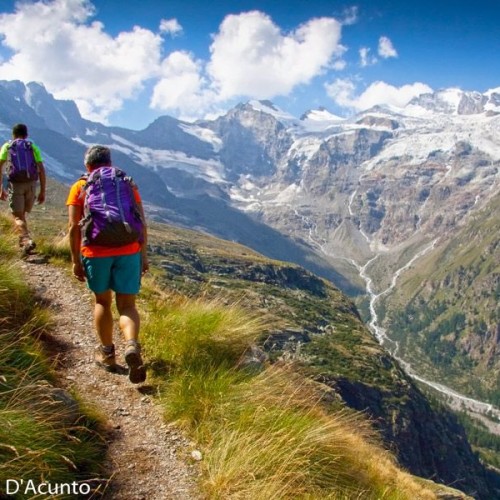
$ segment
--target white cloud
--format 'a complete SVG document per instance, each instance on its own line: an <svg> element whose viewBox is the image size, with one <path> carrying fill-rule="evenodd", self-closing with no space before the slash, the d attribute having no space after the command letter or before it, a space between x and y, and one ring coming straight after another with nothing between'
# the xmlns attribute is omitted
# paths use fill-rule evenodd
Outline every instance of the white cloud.
<svg viewBox="0 0 500 500"><path fill-rule="evenodd" d="M237 97L256 98L272 98L278 95L287 95L298 85L307 83L330 68L344 68L345 62L340 58L346 49L340 44L341 24L332 18L313 19L289 34L283 34L267 15L255 11L225 17L210 46L211 58L207 63L196 61L192 55L185 52L177 52L170 55L162 64L160 81L156 84L150 106L165 111L175 111L183 116L218 112L221 104Z"/></svg>
<svg viewBox="0 0 500 500"><path fill-rule="evenodd" d="M384 36L379 37L378 50L378 55L384 59L398 57L398 54L389 38ZM360 60L360 67L366 67L371 66L377 64L379 61L377 57L370 54L370 48L363 47L359 50Z"/></svg>
<svg viewBox="0 0 500 500"><path fill-rule="evenodd" d="M420 82L396 87L381 81L374 82L369 86L360 94L356 96L356 86L353 81L346 79L338 79L333 82L325 86L328 95L340 106L353 109L359 111L368 109L376 105L390 105L398 107L404 107L412 98L424 93L432 92L432 89L427 85Z"/></svg>
<svg viewBox="0 0 500 500"><path fill-rule="evenodd" d="M341 71L345 69L347 65L347 63L345 60L341 59L338 59L332 63L330 68L336 71Z"/></svg>
<svg viewBox="0 0 500 500"><path fill-rule="evenodd" d="M398 54L393 45L391 40L388 37L382 36L379 38L378 51L379 56L385 59L398 57Z"/></svg>
<svg viewBox="0 0 500 500"><path fill-rule="evenodd" d="M102 23L90 21L95 11L92 3L86 0L48 0L34 3L16 3L16 10L13 14L0 14L0 40L3 36L2 44L13 52L12 57L0 63L0 79L18 79L25 82L42 81L48 90L57 98L75 100L84 116L91 119L104 120L114 111L120 108L125 100L141 90L144 81L156 75L160 64L161 36L143 28L135 27L131 31L119 33L115 38L105 32Z"/></svg>
<svg viewBox="0 0 500 500"><path fill-rule="evenodd" d="M375 56L371 56L370 53L370 49L366 47L362 47L359 51L360 59L360 65L361 67L365 67L376 64L378 60Z"/></svg>
<svg viewBox="0 0 500 500"><path fill-rule="evenodd" d="M155 109L199 116L207 112L217 112L224 103L236 98L272 98L278 95L286 95L299 85L308 84L313 78L330 70L343 69L346 63L341 58L346 49L340 43L342 23L332 18L312 19L291 32L285 33L264 13L256 11L227 16L212 40L210 61L197 61L193 55L182 51L173 52L162 59L163 35L176 36L183 28L176 19L162 19L157 33L138 26L113 36L106 32L104 25L93 18L96 12L91 0L34 0L16 3L14 12L0 14L0 42L12 55L0 62L0 78L9 80L40 81L56 98L74 100L85 118L105 122L111 113L120 109L125 101L138 95L147 82L152 82L154 88L150 104ZM357 10L351 9L343 22L354 22Z"/></svg>
<svg viewBox="0 0 500 500"><path fill-rule="evenodd" d="M169 34L174 37L182 33L183 29L177 19L162 19L160 23L160 32Z"/></svg>
<svg viewBox="0 0 500 500"><path fill-rule="evenodd" d="M332 63L335 56L340 56L345 49L340 45L341 24L333 18L320 18L310 20L291 33L285 34L274 24L270 17L261 12L254 11L235 15L228 15L222 23L218 33L214 35L211 51L211 59L207 68L209 74L222 99L243 95L259 98L271 98L277 95L286 95L297 85L307 83L327 69Z"/></svg>
<svg viewBox="0 0 500 500"><path fill-rule="evenodd" d="M355 24L358 20L358 7L356 6L351 6L353 7L346 8L343 13L342 21L341 21L343 25L351 25Z"/></svg>
<svg viewBox="0 0 500 500"><path fill-rule="evenodd" d="M150 104L152 108L165 111L176 111L181 117L188 118L196 115L201 110L207 111L212 108L212 103L217 102L217 96L209 89L206 81L202 76L202 61L196 61L191 54L181 51L177 51L170 54L163 62L161 66L161 78L155 86Z"/></svg>
<svg viewBox="0 0 500 500"><path fill-rule="evenodd" d="M349 108L353 108L353 96L355 92L356 88L355 83L348 79L336 79L333 83L325 84L325 88L328 96L337 104L342 107Z"/></svg>

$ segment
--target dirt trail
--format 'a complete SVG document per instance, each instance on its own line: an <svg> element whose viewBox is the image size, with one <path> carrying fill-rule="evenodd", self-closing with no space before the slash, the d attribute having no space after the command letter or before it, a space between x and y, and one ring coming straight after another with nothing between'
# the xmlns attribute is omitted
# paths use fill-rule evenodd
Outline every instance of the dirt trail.
<svg viewBox="0 0 500 500"><path fill-rule="evenodd" d="M55 323L52 334L51 346L57 358L61 383L66 390L74 389L86 401L98 409L106 418L110 429L107 461L108 475L112 478L104 496L111 499L135 500L174 499L181 500L199 498L196 489L197 465L189 458L193 447L173 426L165 425L162 420L159 408L153 403L150 395L155 393L156 388L148 384L132 385L125 374L109 374L95 365L93 359L96 342L92 324L92 297L85 285L73 280L65 270L47 264L41 256L34 254L21 263L27 281L35 291L38 299L44 301L53 315ZM117 362L123 365L123 344L119 334L115 331L115 342L117 349Z"/></svg>

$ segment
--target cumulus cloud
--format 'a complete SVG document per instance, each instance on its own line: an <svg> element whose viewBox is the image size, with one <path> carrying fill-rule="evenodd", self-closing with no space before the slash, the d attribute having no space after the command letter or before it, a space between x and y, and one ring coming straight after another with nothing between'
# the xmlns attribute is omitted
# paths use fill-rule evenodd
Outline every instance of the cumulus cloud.
<svg viewBox="0 0 500 500"><path fill-rule="evenodd" d="M160 23L160 32L169 34L174 37L182 33L183 29L177 19L162 19Z"/></svg>
<svg viewBox="0 0 500 500"><path fill-rule="evenodd" d="M162 62L160 78L154 88L150 106L155 109L167 111L174 111L184 118L196 117L200 110L207 112L212 109L213 105L218 99L214 92L210 89L207 82L202 75L202 62L195 59L193 55L184 51L174 51Z"/></svg>
<svg viewBox="0 0 500 500"><path fill-rule="evenodd" d="M113 36L106 32L105 26L94 18L96 12L91 0L38 0L15 3L15 12L0 14L0 42L12 55L0 61L0 78L9 80L40 81L57 99L74 99L84 117L105 122L112 112L120 109L125 101L138 95L148 81L153 85L150 107L164 111L175 111L179 114L213 112L224 103L236 98L269 98L288 94L295 88L332 69L342 69L346 64L341 57L346 49L340 43L342 23L332 18L318 18L312 19L291 32L284 33L266 14L256 11L227 16L213 36L209 61L200 61L186 51L178 51L162 56L163 35L177 36L183 30L177 19L161 19L157 33L138 26ZM353 22L358 12L352 8L346 15L344 23Z"/></svg>
<svg viewBox="0 0 500 500"><path fill-rule="evenodd" d="M92 3L86 0L53 0L33 3L17 3L14 14L0 14L0 35L3 44L13 52L12 57L0 63L0 79L18 79L24 81L42 81L48 90L58 98L75 100L84 116L88 118L105 121L110 113L120 108L125 100L141 90L145 80L157 74L160 63L161 36L143 28L137 27L113 37L105 32L102 23L90 20L95 12Z"/></svg>
<svg viewBox="0 0 500 500"><path fill-rule="evenodd" d="M176 52L167 57L161 66L160 79L154 89L151 106L156 109L176 112L184 115L202 111L206 113L215 112L222 103L238 97L256 98L260 99L289 94L296 86L307 83L330 68L343 68L345 64L341 57L346 49L340 44L341 24L333 18L314 19L300 26L293 32L284 34L271 18L262 12L254 11L225 17L210 46L210 58L208 62L196 61L193 55L185 52Z"/></svg>
<svg viewBox="0 0 500 500"><path fill-rule="evenodd" d="M432 92L432 89L427 85L420 82L396 87L381 81L374 82L370 85L359 95L356 94L356 86L353 81L346 79L338 79L333 82L325 86L328 95L340 106L360 111L368 109L376 105L390 105L398 107L404 107L413 98L423 93Z"/></svg>
<svg viewBox="0 0 500 500"><path fill-rule="evenodd" d="M393 45L391 40L388 37L382 36L379 38L378 51L379 56L385 59L390 58L395 58L399 56Z"/></svg>
<svg viewBox="0 0 500 500"><path fill-rule="evenodd" d="M210 48L211 58L207 68L208 74L222 99L243 95L259 98L271 98L277 95L286 95L297 85L307 83L327 69L335 56L340 56L345 49L340 45L341 24L333 18L321 18L313 19L287 34L282 33L278 26L274 24L270 17L261 12L253 11L235 15L229 15L223 20L218 33L214 35L213 42Z"/></svg>
<svg viewBox="0 0 500 500"><path fill-rule="evenodd" d="M356 89L356 85L351 80L347 79L337 79L331 83L325 84L325 88L329 97L333 99L335 103L342 107L349 108L356 107L352 105L354 101L353 97Z"/></svg>

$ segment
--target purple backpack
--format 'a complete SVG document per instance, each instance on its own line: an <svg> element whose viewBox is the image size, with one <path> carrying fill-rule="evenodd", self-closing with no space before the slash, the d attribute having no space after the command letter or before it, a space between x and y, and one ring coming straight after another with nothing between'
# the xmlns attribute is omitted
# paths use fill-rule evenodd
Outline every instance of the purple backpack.
<svg viewBox="0 0 500 500"><path fill-rule="evenodd" d="M135 185L132 179L121 170L115 167L105 165L82 177L86 180L82 193L84 197L84 217L80 223L82 230L82 240L84 245L95 245L111 247L118 247L134 242L142 242L144 225L133 192Z"/></svg>
<svg viewBox="0 0 500 500"><path fill-rule="evenodd" d="M38 180L38 170L31 141L24 139L16 139L9 142L8 149L8 159L9 163L8 180L12 182L25 182Z"/></svg>

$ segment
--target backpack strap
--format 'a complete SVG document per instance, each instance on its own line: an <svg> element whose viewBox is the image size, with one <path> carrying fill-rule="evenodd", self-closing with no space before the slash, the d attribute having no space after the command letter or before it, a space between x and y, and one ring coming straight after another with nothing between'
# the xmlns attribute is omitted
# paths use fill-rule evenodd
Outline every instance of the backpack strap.
<svg viewBox="0 0 500 500"><path fill-rule="evenodd" d="M122 171L121 173L122 175L115 176L114 181L116 185L117 197L117 202L120 216L127 232L130 233L133 231L130 225L126 220L121 199L120 192L120 188L125 179ZM133 197L133 192L129 194Z"/></svg>
<svg viewBox="0 0 500 500"><path fill-rule="evenodd" d="M84 199L85 197L85 192L87 188L87 184L89 177L89 173L85 173L80 176L79 180L84 180L85 182L80 191L79 196L80 199Z"/></svg>
<svg viewBox="0 0 500 500"><path fill-rule="evenodd" d="M15 147L14 142L14 140L10 140L9 139L7 148L8 156L9 161L11 161L12 151L13 147Z"/></svg>
<svg viewBox="0 0 500 500"><path fill-rule="evenodd" d="M103 207L106 217L110 223L111 222L112 222L111 214L110 213L106 199L106 194L104 190L103 183L101 177L101 172L99 170L95 171L96 183L99 189L99 191ZM114 181L114 172L113 174L113 183Z"/></svg>

